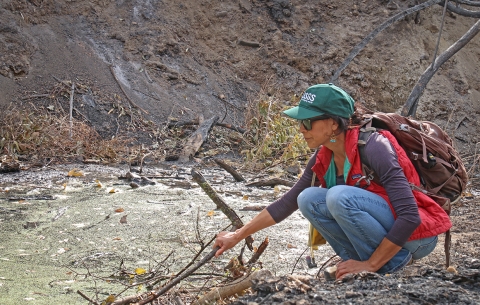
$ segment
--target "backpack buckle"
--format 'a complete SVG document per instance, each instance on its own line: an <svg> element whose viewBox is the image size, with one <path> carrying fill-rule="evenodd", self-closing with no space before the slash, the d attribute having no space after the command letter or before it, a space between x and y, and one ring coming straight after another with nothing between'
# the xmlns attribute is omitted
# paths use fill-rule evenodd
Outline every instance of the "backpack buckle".
<svg viewBox="0 0 480 305"><path fill-rule="evenodd" d="M399 129L402 131L408 132L409 130L409 126L406 124L400 124Z"/></svg>
<svg viewBox="0 0 480 305"><path fill-rule="evenodd" d="M365 176L360 177L354 185L356 187L360 187L363 189L365 189L370 186L371 182L372 179L373 181L373 175L369 174L367 175L363 175ZM362 187L360 186L360 182L365 179L366 185Z"/></svg>

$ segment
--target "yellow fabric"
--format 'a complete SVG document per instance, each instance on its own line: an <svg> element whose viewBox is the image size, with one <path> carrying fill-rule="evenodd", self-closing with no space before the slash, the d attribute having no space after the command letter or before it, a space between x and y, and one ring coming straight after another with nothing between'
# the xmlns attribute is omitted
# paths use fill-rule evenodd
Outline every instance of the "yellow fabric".
<svg viewBox="0 0 480 305"><path fill-rule="evenodd" d="M310 224L309 227L309 235L308 246L313 250L317 250L319 245L327 244L326 243L326 241L324 237Z"/></svg>

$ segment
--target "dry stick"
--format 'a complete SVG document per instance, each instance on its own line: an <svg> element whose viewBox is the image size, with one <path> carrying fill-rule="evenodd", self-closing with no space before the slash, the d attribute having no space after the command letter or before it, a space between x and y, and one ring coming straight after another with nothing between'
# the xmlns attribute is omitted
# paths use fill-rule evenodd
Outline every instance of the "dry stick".
<svg viewBox="0 0 480 305"><path fill-rule="evenodd" d="M229 219L234 226L233 231L242 227L243 227L243 222L235 212L234 210L229 207L226 203L216 192L209 184L201 174L193 168L191 172L193 180L199 184L199 185L204 191L212 200L217 206L217 208L221 210ZM253 245L252 247L253 239L250 235L245 239L249 249L253 251Z"/></svg>
<svg viewBox="0 0 480 305"><path fill-rule="evenodd" d="M73 81L72 81L70 97L70 102L69 119L69 127L70 125L69 134L69 138L72 139L73 120L73 102L75 85Z"/></svg>
<svg viewBox="0 0 480 305"><path fill-rule="evenodd" d="M163 287L163 288L156 292L150 292L146 298L134 304L136 305L143 305L148 303L152 301L165 293L173 287L179 283L185 278L202 266L207 262L214 257L216 252L221 248L217 247L214 249L200 261L194 266L186 272L169 283ZM121 305L114 302L110 305Z"/></svg>
<svg viewBox="0 0 480 305"><path fill-rule="evenodd" d="M95 305L99 305L99 304L91 299L79 290L77 290L77 293L85 299L91 303Z"/></svg>
<svg viewBox="0 0 480 305"><path fill-rule="evenodd" d="M428 7L441 2L443 0L430 0L428 1L410 8L393 16L384 22L377 28L365 37L360 43L356 45L347 57L336 71L330 81L331 83L335 83L338 79L341 73L348 65L371 40L378 34L386 28L397 21L404 18L404 17L413 13L424 9Z"/></svg>
<svg viewBox="0 0 480 305"><path fill-rule="evenodd" d="M198 125L198 121L196 120L191 120L193 121L176 122L172 122L168 123L168 126L169 128L174 127L187 126L194 125ZM243 134L247 131L246 130L237 126L231 125L233 124L219 123L217 121L216 126L219 126L233 130Z"/></svg>
<svg viewBox="0 0 480 305"><path fill-rule="evenodd" d="M251 187L271 186L279 185L283 185L287 186L292 187L295 183L291 181L279 178L272 178L274 179L264 180L263 180L247 184L244 186Z"/></svg>
<svg viewBox="0 0 480 305"><path fill-rule="evenodd" d="M254 280L266 277L270 277L271 275L270 271L266 270L260 270L252 273L243 278L241 278L225 286L214 289L202 297L197 301L192 304L199 305L216 304L216 301L220 300L239 293L248 288L252 286L251 281Z"/></svg>
<svg viewBox="0 0 480 305"><path fill-rule="evenodd" d="M136 108L139 109L145 113L148 114L148 112L142 108L140 107L130 99L130 98L121 84L116 75L114 71L113 65L110 65L110 70L114 78L122 91L131 105Z"/></svg>
<svg viewBox="0 0 480 305"><path fill-rule="evenodd" d="M245 181L245 180L237 171L220 159L214 158L213 160L221 167L225 170L232 175L237 182Z"/></svg>
<svg viewBox="0 0 480 305"><path fill-rule="evenodd" d="M401 114L404 116L410 116L415 117L418 101L422 94L427 84L443 63L444 63L457 52L465 46L474 36L480 32L480 20L478 20L464 35L437 58L433 64L429 66L419 79L416 84L409 96L402 110Z"/></svg>
<svg viewBox="0 0 480 305"><path fill-rule="evenodd" d="M179 162L187 162L195 155L198 150L203 144L207 137L209 132L219 119L218 116L214 116L211 118L201 123L198 128L187 140L185 144L179 157Z"/></svg>
<svg viewBox="0 0 480 305"><path fill-rule="evenodd" d="M257 262L260 256L262 255L269 243L269 240L267 236L265 239L258 248L256 252L255 252L247 263L247 265L251 265Z"/></svg>
<svg viewBox="0 0 480 305"><path fill-rule="evenodd" d="M480 18L480 11L473 11L469 10L459 7L456 6L451 3L448 3L447 6L448 10L462 16L476 18ZM478 1L477 4L471 6L479 6ZM442 5L444 4L444 1L443 1L439 4Z"/></svg>

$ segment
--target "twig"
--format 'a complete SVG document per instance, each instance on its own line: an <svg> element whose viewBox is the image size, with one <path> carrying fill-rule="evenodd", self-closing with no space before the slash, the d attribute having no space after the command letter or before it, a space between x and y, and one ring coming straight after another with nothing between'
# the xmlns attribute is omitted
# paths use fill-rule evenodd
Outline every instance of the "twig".
<svg viewBox="0 0 480 305"><path fill-rule="evenodd" d="M298 263L301 258L310 247L307 247L301 254L297 259L292 269L291 274L293 274Z"/></svg>
<svg viewBox="0 0 480 305"><path fill-rule="evenodd" d="M159 290L155 292L151 291L145 299L139 301L136 305L144 305L154 300L165 293L173 287L179 283L185 278L202 266L207 262L214 257L216 252L220 249L220 247L216 247L200 261L194 266L183 274L176 278ZM114 302L110 305L120 305Z"/></svg>
<svg viewBox="0 0 480 305"><path fill-rule="evenodd" d="M269 243L269 240L267 236L262 243L261 243L256 252L255 252L247 263L247 265L251 265L257 262L260 256L262 255Z"/></svg>
<svg viewBox="0 0 480 305"><path fill-rule="evenodd" d="M73 102L75 85L73 81L72 81L70 97L70 102L69 119L69 138L72 139L73 120Z"/></svg>
<svg viewBox="0 0 480 305"><path fill-rule="evenodd" d="M95 305L99 305L100 304L96 302L91 299L79 290L77 290L77 293L83 297L85 299L91 303Z"/></svg>

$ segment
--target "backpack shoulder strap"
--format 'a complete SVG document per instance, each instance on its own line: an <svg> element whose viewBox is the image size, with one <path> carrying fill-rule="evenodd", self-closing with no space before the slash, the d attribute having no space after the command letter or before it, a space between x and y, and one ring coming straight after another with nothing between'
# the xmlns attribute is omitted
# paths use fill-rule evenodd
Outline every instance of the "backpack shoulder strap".
<svg viewBox="0 0 480 305"><path fill-rule="evenodd" d="M365 150L365 146L371 134L377 130L376 128L372 126L372 118L369 118L361 127L360 129L358 141L358 148L362 165L363 175L366 176L373 176L374 178L373 171L366 164L368 163L367 162Z"/></svg>

